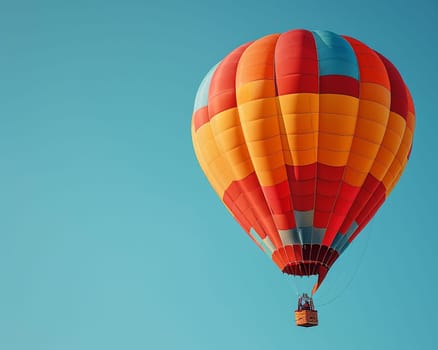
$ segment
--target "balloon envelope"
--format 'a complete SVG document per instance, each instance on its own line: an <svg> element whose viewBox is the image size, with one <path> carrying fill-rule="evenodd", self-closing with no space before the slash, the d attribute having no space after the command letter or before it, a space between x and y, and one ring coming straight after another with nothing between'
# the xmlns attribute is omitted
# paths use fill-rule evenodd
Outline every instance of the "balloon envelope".
<svg viewBox="0 0 438 350"><path fill-rule="evenodd" d="M253 240L275 263L283 273L303 276L318 275L317 289L332 265L374 215L397 183L406 165L411 151L415 121L414 106L410 93L398 71L390 61L358 40L326 31L293 30L282 34L272 34L238 47L211 69L202 82L197 93L192 120L192 134L194 150L201 167L215 191L236 220Z"/></svg>

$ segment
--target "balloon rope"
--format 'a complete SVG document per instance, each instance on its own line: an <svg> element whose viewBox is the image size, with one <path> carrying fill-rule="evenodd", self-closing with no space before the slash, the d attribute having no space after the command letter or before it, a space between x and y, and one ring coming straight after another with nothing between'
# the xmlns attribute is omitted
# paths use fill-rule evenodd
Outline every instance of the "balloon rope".
<svg viewBox="0 0 438 350"><path fill-rule="evenodd" d="M370 226L368 232L367 237L365 242L365 246L360 256L358 263L357 263L354 271L353 274L348 281L346 285L342 288L340 292L332 298L328 300L328 301L318 306L322 307L330 304L342 296L347 289L351 284L356 276L363 261L363 259L367 251L369 244L370 239L370 235L372 231L372 226Z"/></svg>
<svg viewBox="0 0 438 350"><path fill-rule="evenodd" d="M298 286L296 280L297 277L292 277L293 284L295 288L296 294L296 296L299 296L300 292L299 293Z"/></svg>

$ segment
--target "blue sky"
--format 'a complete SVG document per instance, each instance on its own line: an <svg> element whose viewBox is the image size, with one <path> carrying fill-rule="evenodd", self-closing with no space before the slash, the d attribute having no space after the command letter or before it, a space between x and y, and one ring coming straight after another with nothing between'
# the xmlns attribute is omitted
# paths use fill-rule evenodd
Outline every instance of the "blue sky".
<svg viewBox="0 0 438 350"><path fill-rule="evenodd" d="M435 115L438 50L436 46L436 4L432 1L375 1L185 1L22 1L0 2L0 283L0 348L9 350L182 349L282 349L286 348L387 349L433 348L435 315L438 311L436 271L436 196L438 192L435 163L437 120ZM236 46L269 33L286 31L295 28L324 29L356 37L387 56L399 69L412 92L418 117L413 153L401 181L370 225L337 263L325 284L327 296L340 297L320 308L320 327L301 330L293 325L293 311L296 302L294 285L256 248L222 206L198 166L191 147L190 124L194 98L199 83L209 68Z"/></svg>

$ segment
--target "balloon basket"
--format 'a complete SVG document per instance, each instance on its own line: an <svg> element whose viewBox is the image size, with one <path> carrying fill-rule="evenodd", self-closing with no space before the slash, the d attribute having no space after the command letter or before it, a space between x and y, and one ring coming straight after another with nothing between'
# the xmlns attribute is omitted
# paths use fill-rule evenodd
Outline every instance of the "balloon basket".
<svg viewBox="0 0 438 350"><path fill-rule="evenodd" d="M296 310L295 313L295 317L296 325L302 327L313 327L318 325L318 318L317 311L315 310Z"/></svg>

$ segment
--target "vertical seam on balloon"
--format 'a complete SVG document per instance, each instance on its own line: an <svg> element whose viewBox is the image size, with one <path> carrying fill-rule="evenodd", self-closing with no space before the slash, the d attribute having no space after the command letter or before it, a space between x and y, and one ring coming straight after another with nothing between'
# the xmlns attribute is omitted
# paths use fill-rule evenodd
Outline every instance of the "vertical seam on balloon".
<svg viewBox="0 0 438 350"><path fill-rule="evenodd" d="M404 170L407 165L408 156L410 152L408 149L408 151L406 155L406 160L402 160L405 162L401 163L401 167L399 171L390 183L386 192L386 198L390 194L395 187L395 186L398 182L399 181ZM405 140L407 132L411 130L408 127L407 117L406 119L406 122L404 134L403 134L400 146L398 151L394 160L395 162L395 159L399 160L397 156ZM407 85L406 85L403 80L404 85L404 89L406 96L408 100L408 107L407 116L411 113L414 114L414 112L411 112L409 106L410 102L409 102L412 98L408 89ZM412 145L413 140L411 140L411 144L409 148L409 149L413 146ZM413 133L413 129L411 132Z"/></svg>
<svg viewBox="0 0 438 350"><path fill-rule="evenodd" d="M281 36L281 34L277 39L274 51L274 61L273 59L274 65L274 83L275 95L277 110L277 120L279 128L279 133L282 149L283 161L286 174L286 179L289 191L289 198L291 206L291 214L294 218L295 223L296 222L294 212L294 208L295 208L292 197L292 191L290 185L289 176L284 154L286 150L285 151L285 146L283 142L284 137L288 138L286 133L283 134L280 125L282 122L284 130L286 130L286 128L280 101L279 100L279 96L277 82L276 54L278 42ZM294 246L292 243L292 250L295 261L297 261L295 254ZM288 266L292 263L289 259L289 255L286 253L288 260ZM292 235L292 229L294 228L289 228ZM283 245L284 250L286 245ZM291 155L292 158L292 152ZM302 252L301 255L302 258Z"/></svg>
<svg viewBox="0 0 438 350"><path fill-rule="evenodd" d="M283 243L280 236L278 228L275 222L272 217L273 213L270 205L263 190L263 186L261 185L257 170L255 166L254 167L253 157L252 157L250 152L249 151L250 156L250 160L252 164L255 171L255 175L259 183L264 200L267 207L271 215L270 218L273 222L274 226L275 227L280 241L282 245L278 250L276 247L275 251L278 252L280 248L284 248ZM284 262L282 255L281 257L281 253L278 253L279 259L284 263L284 267L288 265L288 262ZM274 88L276 89L275 78L275 71L274 73L273 80L274 84ZM276 114L277 118L277 124L278 122L278 109ZM243 131L243 137L246 141L245 133ZM279 36L278 34L275 44L277 43ZM283 163L285 163L284 158L284 154L282 154L283 159ZM273 60L274 64L274 68L275 66L275 56ZM238 67L240 63L240 59L238 65ZM239 120L240 118L240 112L239 114ZM281 137L280 133L278 136ZM253 42L257 42L257 40ZM277 97L275 97L276 99L277 101ZM270 239L269 235L268 236Z"/></svg>
<svg viewBox="0 0 438 350"><path fill-rule="evenodd" d="M206 172L202 167L202 163L208 172L214 179L215 182L218 183L217 178L213 172L212 173L209 165L206 161L198 141L198 138L196 134L198 132L196 131L193 132L193 137L192 141L195 145L195 155L196 155L198 159L202 160L202 162L201 167L206 177L208 178ZM220 194L217 189L213 186L212 186L214 190L218 195Z"/></svg>
<svg viewBox="0 0 438 350"><path fill-rule="evenodd" d="M279 109L278 96L278 90L276 81L275 76L276 72L275 67L275 49L277 45L280 36L278 36L276 40L273 53L272 52L273 58L273 78L275 98L277 123L279 129L279 133L277 137L280 137L280 141L282 145L282 148L284 147L283 146L281 138L281 131L279 123L280 123L279 118L279 113L281 113L281 110ZM270 205L268 200L265 195L264 191L262 191L266 203L270 211L271 215L274 215L273 211ZM282 149L282 153L283 165L282 167L285 169L286 175L286 179L287 177L287 171L286 164L284 156L284 150ZM279 249L284 249L285 254L287 258L287 263L286 261L285 267L290 264L289 263L289 258L285 251L285 247L280 236L280 240L283 246ZM279 235L279 229L277 225L274 220L274 224L277 230L277 231ZM256 174L257 176L257 171Z"/></svg>
<svg viewBox="0 0 438 350"><path fill-rule="evenodd" d="M404 131L397 149L394 154L394 158L387 168L382 178L381 184L384 186L383 181L390 171L391 168L395 161L397 161L397 155L400 149L407 126L405 120L405 129ZM383 202L372 207L372 209L367 213L367 217L370 216L374 216L376 212L375 209L380 207L384 202L386 200L387 196L386 192L387 188L385 186L385 190ZM387 66L385 63L386 58L383 57L380 53L376 52L377 56L381 61L384 66L389 78L390 83L391 85L391 80L388 71ZM406 89L406 85L403 80L401 76L395 67L394 68L399 75L402 81L404 89L405 97L407 97ZM363 227L361 228L358 227L352 236L353 240L357 235L357 231L361 231ZM362 209L358 216L360 216L364 211L366 205ZM384 137L382 141L381 147L386 148L383 144ZM370 198L371 199L374 195L376 191L374 191ZM392 103L392 93L391 96L391 105ZM393 112L390 107L390 111L389 113ZM393 64L388 61L391 65ZM400 117L404 118L403 116ZM408 114L408 109L407 112ZM389 123L389 118L388 121Z"/></svg>
<svg viewBox="0 0 438 350"><path fill-rule="evenodd" d="M315 36L316 31L312 31L312 37L314 41L318 65L317 70L318 68L318 81L317 79L318 87L318 104L317 121L318 125L317 129L317 147L315 147L315 173L314 190L313 211L312 226L312 230L310 238L310 248L309 254L311 259L312 253L312 245L315 226L316 206L317 193L318 183L318 164L319 160L318 159L320 143L319 137L320 135L320 89L320 79L321 75L320 62L320 56L318 51L318 47ZM308 275L310 277L310 270Z"/></svg>
<svg viewBox="0 0 438 350"><path fill-rule="evenodd" d="M355 116L355 124L352 138L348 152L348 157L342 175L341 179L339 183L332 209L329 218L327 228L329 228L332 216L335 208L338 201L342 186L345 182L345 176L348 166L351 154L351 151L356 133L357 128L358 114L360 105L361 87L360 85L361 79L359 67L359 62L355 51L351 44L341 36L339 34L338 37L343 39L346 44L350 47L356 59L356 65L358 69L358 76L357 80L359 88L358 95L358 100L356 112ZM324 256L324 260L331 247L330 247L333 242L333 239L329 246L327 244L328 250Z"/></svg>
<svg viewBox="0 0 438 350"><path fill-rule="evenodd" d="M383 200L380 204L379 202L370 209L366 215L365 222L370 220L376 213L378 209L382 206L386 199L386 187ZM377 55L378 58L382 63L388 76L389 81L390 85L390 92L393 91L393 88L388 70L384 60L383 61L382 56L379 52L374 51ZM362 230L366 226L358 224L357 229L353 233L350 238L345 244L346 245L350 244L354 239ZM377 187L371 195L368 200L363 206L361 210L356 217L355 221L363 214L365 209L370 202L371 199L376 195ZM397 154L401 144L401 141L394 155L394 158L385 171L380 182L384 187L383 181L388 172L396 158L396 154ZM385 138L386 133L388 129L386 129L382 142L379 148L380 152L380 147L387 148L383 146L383 142ZM388 124L389 122L390 115L392 111L390 107L389 111ZM391 107L393 97L391 92L390 97L391 99L390 104ZM404 86L406 86L404 83L403 81Z"/></svg>
<svg viewBox="0 0 438 350"><path fill-rule="evenodd" d="M353 135L348 152L348 156L343 172L341 180L339 182L335 198L329 218L328 220L327 229L329 228L331 223L331 219L337 204L342 187L343 186L346 172L350 159L352 146L354 141L354 137L356 133L357 127L358 115L360 103L361 89L361 79L359 66L359 62L355 51L351 44L344 38L338 34L338 37L342 39L351 49L356 59L356 64L358 71L358 76L357 80L359 88L358 95L357 109L355 116L355 123ZM332 256L335 250L335 249L331 247L333 240L327 246L327 251L326 251L322 260L323 261L326 259L327 255ZM319 257L321 247L318 252ZM332 250L330 253L330 248Z"/></svg>
<svg viewBox="0 0 438 350"><path fill-rule="evenodd" d="M371 211L366 215L366 219L365 220L364 219L365 225L358 226L353 233L352 233L350 238L345 242L341 250L341 252L345 251L345 250L348 246L359 234L366 226L368 222L370 222L373 217L377 212L380 207L382 206L385 201L385 197L383 200L379 201L373 206Z"/></svg>
<svg viewBox="0 0 438 350"><path fill-rule="evenodd" d="M372 176L370 172L376 162L378 164L377 157L383 142L385 135L382 138L381 142L371 165L367 173L367 176L371 175ZM353 223L357 223L357 218L361 215L362 211L369 201L370 198L372 198L372 193L371 195L367 202L364 203L361 209L354 219L353 218ZM340 254L345 250L346 246L348 246L349 242L348 238L338 249ZM365 183L366 179L365 179L360 188L358 193L355 198L357 198L357 197L363 188L363 187ZM388 110L388 118L385 127L385 134L386 132L386 128L389 120L390 108ZM380 59L375 51L363 44L365 46L371 51ZM385 69L388 79L389 81L389 77L385 66L382 61L382 64ZM347 218L352 209L352 207L351 206L349 210L347 213L346 218ZM357 56L356 51L355 51L353 47L353 50L357 58ZM354 237L354 233L353 232L350 237ZM344 38L347 42L349 42L348 40ZM356 232L358 228L356 228L355 232ZM390 96L391 98L391 93ZM360 99L359 102L360 104Z"/></svg>
<svg viewBox="0 0 438 350"><path fill-rule="evenodd" d="M229 165L229 162L226 156L222 150L216 137L216 134L212 125L210 121L211 121L212 117L210 113L209 106L209 100L207 97L207 103L206 107L209 121L202 126L210 128L213 140L221 156ZM196 135L196 131L194 131L194 137L193 139L196 144L196 148L198 149L199 157L203 158L203 162L209 173L216 183L219 184L220 177L214 172L206 161L204 157ZM210 81L208 87L209 91L211 87L211 83L219 67L223 61L216 65L214 72L212 73ZM224 195L227 189L225 187L224 192L220 198L224 204L228 209L233 217L234 214L228 206L224 203ZM265 231L263 225L259 225L263 231ZM235 208L240 212L243 212L239 208ZM241 195L246 195L243 190ZM248 220L246 216L243 217ZM235 172L232 170L233 174ZM253 208L250 209L253 211ZM256 215L253 216L257 217Z"/></svg>
<svg viewBox="0 0 438 350"><path fill-rule="evenodd" d="M267 232L267 228L259 221L257 217L256 210L249 199L245 191L243 191L243 187L239 180L234 182L236 182L241 192L239 196L243 196L247 201L250 205L250 210L254 217L256 222L259 226L265 236L269 237ZM223 147L220 141L217 137L217 133L214 129L213 124L209 123L212 131L213 139L218 149L234 175L236 175L236 172L233 166L229 160L226 152L223 152ZM207 105L207 109L210 121L214 116L210 115L209 103ZM219 67L222 65L223 60L218 66L215 72L214 72L211 80L213 80ZM248 219L239 208L236 209L244 215L241 215L250 222ZM259 233L253 228L257 235L259 235L260 239L263 240ZM236 100L236 113L238 114L237 104ZM223 196L224 196L227 189L225 189ZM209 90L211 86L210 83ZM273 253L271 250L271 255ZM246 49L242 53L243 53Z"/></svg>
<svg viewBox="0 0 438 350"><path fill-rule="evenodd" d="M196 142L196 144L198 151L198 157L202 158L205 167L214 179L216 183L219 183L217 176L211 170L209 165L206 161L198 141L197 133L199 129L198 130L194 129L193 130L193 142ZM214 69L214 72L211 74L210 81L208 84L208 90L210 89L211 81L212 77L216 71L220 63L221 62L219 62L212 67L204 78L200 85L205 87L205 85L203 85L204 81L211 71ZM198 107L194 112L194 113L198 110L202 108L207 107L207 114L210 120L210 116L208 110L208 92L207 94L207 104L202 106L196 106ZM207 125L211 128L209 120L208 122L202 125L202 126L206 127ZM212 188L217 192L216 188ZM196 99L195 101L195 107L196 105ZM196 153L196 148L195 150L195 155ZM222 199L220 195L221 201ZM199 94L199 89L198 92Z"/></svg>
<svg viewBox="0 0 438 350"><path fill-rule="evenodd" d="M249 159L251 163L254 170L254 173L257 179L259 187L262 193L266 207L267 207L270 214L269 219L277 230L277 234L279 235L277 227L272 217L272 212L268 202L264 194L258 175L256 170L254 166L254 163L248 148L247 146L245 134L242 129L242 136L245 141L245 145L247 148L249 156L250 156ZM269 232L265 232L267 237L270 239L275 248L273 252L272 251L271 260L276 250L277 252L278 250L273 243L270 237L270 236ZM236 96L236 105L237 111L239 118L240 125L242 125L240 111L239 113L237 98L237 94ZM240 57L236 68L236 72L237 72L243 53ZM283 261L281 254L280 253L279 258L282 261L286 267L287 263ZM256 39L254 42L245 49L245 51L256 42L258 41ZM258 221L257 215L254 215L257 222L260 224L259 219ZM235 86L237 89L237 82L235 82ZM259 226L263 229L263 225ZM257 232L256 230L253 231ZM236 76L237 78L237 73ZM281 242L281 237L280 240Z"/></svg>
<svg viewBox="0 0 438 350"><path fill-rule="evenodd" d="M412 138L410 148L407 155L407 162L410 158L413 146L414 137L415 125L416 120L415 119L415 108L412 95L409 89L406 84L406 90L408 97L408 110L410 105L411 108L412 106L412 110L409 112L412 113L413 118L412 125L412 130L411 128L412 134Z"/></svg>

